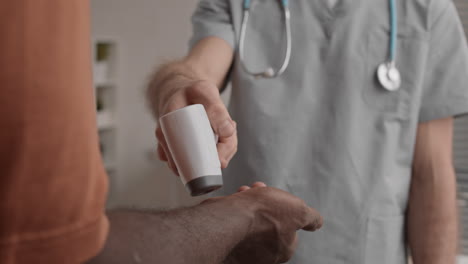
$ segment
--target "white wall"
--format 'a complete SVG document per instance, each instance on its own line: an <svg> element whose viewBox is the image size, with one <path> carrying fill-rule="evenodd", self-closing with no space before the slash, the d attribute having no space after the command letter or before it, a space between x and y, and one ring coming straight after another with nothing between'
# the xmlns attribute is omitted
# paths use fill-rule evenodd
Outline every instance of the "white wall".
<svg viewBox="0 0 468 264"><path fill-rule="evenodd" d="M138 206L154 208L169 207L192 203L197 201L189 198L178 179L169 172L166 165L158 161L154 154L156 144L154 133L155 124L146 108L144 96L145 83L150 73L158 63L183 56L187 50L187 44L191 31L190 18L197 1L177 0L140 0L136 1L122 0L91 0L92 24L93 37L113 38L117 40L117 96L116 100L117 104L117 172L111 183L113 187L113 194L111 204L115 206Z"/></svg>

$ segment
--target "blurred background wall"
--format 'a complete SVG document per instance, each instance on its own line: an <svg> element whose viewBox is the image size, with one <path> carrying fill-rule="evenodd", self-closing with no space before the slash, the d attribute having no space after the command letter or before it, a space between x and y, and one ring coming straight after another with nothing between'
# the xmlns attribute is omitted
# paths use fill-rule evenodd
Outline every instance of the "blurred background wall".
<svg viewBox="0 0 468 264"><path fill-rule="evenodd" d="M156 208L162 208L191 203L177 178L171 174L166 165L158 161L155 152L156 143L154 133L155 124L146 107L144 93L146 82L151 72L158 63L183 56L187 50L187 43L191 32L190 17L195 5L195 1L177 0L140 0L136 1L120 0L92 0L92 35L94 50L99 42L112 45L110 55L112 73L108 83L98 87L98 95L102 89L112 101L107 111L113 113L111 125L100 130L100 135L106 139L107 146L102 146L106 155L111 156L108 167L111 186L109 198L109 206L134 206Z"/></svg>

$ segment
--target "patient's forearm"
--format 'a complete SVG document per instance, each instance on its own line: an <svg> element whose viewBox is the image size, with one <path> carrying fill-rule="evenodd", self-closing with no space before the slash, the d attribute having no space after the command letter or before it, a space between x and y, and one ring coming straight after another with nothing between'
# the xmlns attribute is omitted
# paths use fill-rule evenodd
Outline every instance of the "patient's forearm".
<svg viewBox="0 0 468 264"><path fill-rule="evenodd" d="M240 206L234 199L224 199L220 202L208 203L189 208L157 213L152 212L124 211L115 211L108 214L111 225L110 233L103 252L89 263L98 264L165 263L178 264L178 263L207 264L221 263L233 248L245 237L252 220L245 209L240 210Z"/></svg>

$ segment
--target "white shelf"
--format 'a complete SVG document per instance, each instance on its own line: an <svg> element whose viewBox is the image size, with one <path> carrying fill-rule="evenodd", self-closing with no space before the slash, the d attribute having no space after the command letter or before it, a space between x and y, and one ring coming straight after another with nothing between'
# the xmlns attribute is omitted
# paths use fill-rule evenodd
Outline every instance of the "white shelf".
<svg viewBox="0 0 468 264"><path fill-rule="evenodd" d="M108 79L110 80L95 81L94 83L94 87L97 88L114 87L116 86L116 82L112 79Z"/></svg>
<svg viewBox="0 0 468 264"><path fill-rule="evenodd" d="M119 161L117 136L120 125L116 121L118 117L117 112L117 100L120 87L118 77L117 40L113 38L103 37L93 37L92 49L93 65L93 82L96 102L97 116L96 120L99 137L99 142L104 169L110 177L109 188L109 197L106 205L112 207L113 200L115 199L113 193L116 192L119 174L117 165Z"/></svg>
<svg viewBox="0 0 468 264"><path fill-rule="evenodd" d="M97 126L99 130L111 129L114 128L115 124L115 121L112 112L108 111L101 111L97 112Z"/></svg>

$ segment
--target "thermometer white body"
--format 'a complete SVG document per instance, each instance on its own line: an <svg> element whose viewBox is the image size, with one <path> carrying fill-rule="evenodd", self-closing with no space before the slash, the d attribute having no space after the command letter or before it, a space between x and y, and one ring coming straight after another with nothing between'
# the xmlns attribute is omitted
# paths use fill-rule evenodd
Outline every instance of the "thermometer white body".
<svg viewBox="0 0 468 264"><path fill-rule="evenodd" d="M204 107L200 104L185 107L169 113L161 117L159 122L170 152L180 175L180 178L192 196L196 196L208 193L217 189L223 185L222 175L220 163L216 146L217 141L214 134Z"/></svg>

